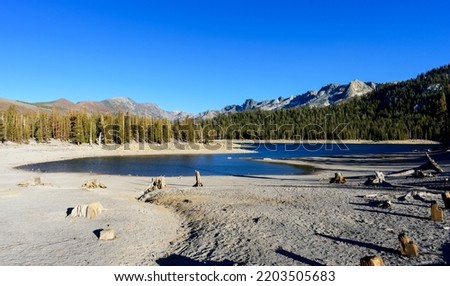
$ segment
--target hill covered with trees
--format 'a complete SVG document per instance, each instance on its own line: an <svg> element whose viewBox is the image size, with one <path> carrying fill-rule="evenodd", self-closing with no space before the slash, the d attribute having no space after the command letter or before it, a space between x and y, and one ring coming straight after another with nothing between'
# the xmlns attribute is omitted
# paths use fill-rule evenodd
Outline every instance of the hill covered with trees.
<svg viewBox="0 0 450 286"><path fill-rule="evenodd" d="M81 110L72 110L64 113L55 109L48 111L22 111L13 105L0 112L0 140L25 143L35 140L39 142L48 142L51 138L78 144L86 143L121 144L133 142L148 143L160 143L172 141L195 142L203 142L216 139L252 139L257 140L278 139L301 140L324 139L358 139L379 141L384 140L426 139L449 143L449 138L450 70L450 65L445 65L406 81L381 84L372 92L364 96L356 97L335 105L324 107L303 107L268 111L258 110L222 114L210 119L197 119L190 117L175 120L161 119L136 115L127 112L105 113L98 113Z"/></svg>

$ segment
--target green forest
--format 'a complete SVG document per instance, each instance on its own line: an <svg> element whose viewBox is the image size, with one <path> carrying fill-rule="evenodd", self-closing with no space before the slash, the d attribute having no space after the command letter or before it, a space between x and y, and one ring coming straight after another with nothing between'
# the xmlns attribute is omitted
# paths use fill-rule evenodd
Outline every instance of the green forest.
<svg viewBox="0 0 450 286"><path fill-rule="evenodd" d="M134 142L141 143L162 143L171 141L192 142L205 142L217 139L248 139L259 140L278 139L299 140L332 139L336 140L357 139L378 141L387 140L423 139L438 141L449 144L449 120L450 116L447 102L450 102L450 66L446 65L402 82L382 84L373 92L367 95L353 98L335 105L324 107L305 107L268 111L256 110L237 113L222 114L210 119L196 119L188 117L173 121L136 115L125 112L102 114L90 113L80 110L59 113L56 109L36 112L20 112L13 104L0 113L0 142L10 141L20 143L26 143L32 140L42 143L54 139L70 142L74 144L122 144Z"/></svg>

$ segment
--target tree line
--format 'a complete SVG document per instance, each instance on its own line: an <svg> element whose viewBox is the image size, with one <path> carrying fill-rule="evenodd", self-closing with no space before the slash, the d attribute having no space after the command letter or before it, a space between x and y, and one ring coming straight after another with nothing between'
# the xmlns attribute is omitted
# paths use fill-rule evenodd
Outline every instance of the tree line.
<svg viewBox="0 0 450 286"><path fill-rule="evenodd" d="M13 105L0 113L0 140L24 143L34 140L40 143L55 139L78 144L88 143L93 144L164 143L172 141L189 142L205 142L217 139L250 139L255 140L284 139L291 140L356 139L380 141L387 140L424 139L440 141L447 144L450 140L449 129L450 114L447 102L450 102L450 67L448 65L432 70L408 81L384 84L368 95L351 99L339 104L325 107L305 107L268 111L259 110L222 114L210 119L198 119L187 117L173 121L131 114L125 112L107 113L91 113L80 110L59 113L55 108L51 111L21 112Z"/></svg>
<svg viewBox="0 0 450 286"><path fill-rule="evenodd" d="M43 111L35 112L21 112L12 104L6 111L0 113L0 140L21 143L27 143L33 140L39 143L45 143L53 139L70 142L74 144L123 144L135 142L140 143L163 143L175 140L190 142L195 141L195 128L199 129L189 117L175 121L171 121L167 119L154 118L147 116L140 116L122 112L102 114L93 114L85 111L77 110L65 113L59 112L54 109L50 112Z"/></svg>

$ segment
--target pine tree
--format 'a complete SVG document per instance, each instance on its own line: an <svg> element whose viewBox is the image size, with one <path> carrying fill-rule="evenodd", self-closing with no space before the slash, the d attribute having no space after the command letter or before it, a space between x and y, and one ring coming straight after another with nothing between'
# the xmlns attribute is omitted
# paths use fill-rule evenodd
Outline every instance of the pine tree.
<svg viewBox="0 0 450 286"><path fill-rule="evenodd" d="M0 142L3 143L6 141L5 125L4 122L4 117L3 113L0 117Z"/></svg>

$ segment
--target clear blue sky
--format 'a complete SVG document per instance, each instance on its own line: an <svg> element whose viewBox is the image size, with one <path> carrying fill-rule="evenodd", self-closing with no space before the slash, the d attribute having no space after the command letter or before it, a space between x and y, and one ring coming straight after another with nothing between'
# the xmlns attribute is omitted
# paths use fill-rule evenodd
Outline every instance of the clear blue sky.
<svg viewBox="0 0 450 286"><path fill-rule="evenodd" d="M432 68L450 63L450 2L446 0L410 1L345 1L294 1L196 0L182 1L122 0L0 0L0 97L32 102L53 100L64 97L75 102L85 100L99 100L119 96L129 97L139 102L153 102L168 110L180 110L195 112L220 108L229 104L241 104L247 97L259 100L288 96L319 88L328 83L347 83L354 79L381 82L409 79Z"/></svg>

